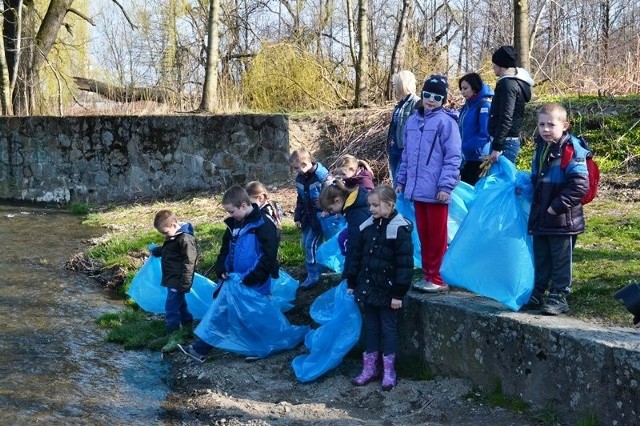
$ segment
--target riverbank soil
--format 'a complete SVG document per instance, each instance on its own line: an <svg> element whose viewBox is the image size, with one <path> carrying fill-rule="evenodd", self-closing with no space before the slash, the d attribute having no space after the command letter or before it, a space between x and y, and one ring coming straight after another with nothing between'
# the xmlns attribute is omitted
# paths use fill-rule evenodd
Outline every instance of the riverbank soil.
<svg viewBox="0 0 640 426"><path fill-rule="evenodd" d="M165 404L168 425L213 425L355 425L360 424L383 425L418 425L422 424L465 425L491 424L496 426L537 424L527 416L499 407L492 407L482 402L474 392L470 381L456 378L436 378L432 380L416 380L400 375L398 387L388 392L382 391L379 380L363 387L354 387L349 381L361 371L361 356L356 348L336 369L311 383L302 383L297 380L291 366L292 359L307 352L302 344L296 349L251 362L238 355L217 351L202 365L177 351L164 356L172 364L171 384L172 392ZM309 307L316 297L337 283L336 275L325 278L315 289L297 292L296 305L286 315L292 324L310 324ZM286 212L292 212L295 205L295 189L281 188L272 191L271 198L279 201ZM300 271L289 271L298 279Z"/></svg>

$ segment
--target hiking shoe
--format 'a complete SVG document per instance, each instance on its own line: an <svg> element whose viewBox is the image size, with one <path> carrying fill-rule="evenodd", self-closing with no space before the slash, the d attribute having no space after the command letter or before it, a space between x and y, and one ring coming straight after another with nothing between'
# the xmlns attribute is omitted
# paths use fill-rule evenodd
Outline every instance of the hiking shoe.
<svg viewBox="0 0 640 426"><path fill-rule="evenodd" d="M449 286L445 284L439 285L423 279L423 280L413 284L412 287L414 289L421 292L432 293L445 292L449 290Z"/></svg>
<svg viewBox="0 0 640 426"><path fill-rule="evenodd" d="M547 298L546 302L541 308L541 312L548 315L558 315L566 313L570 310L568 305L566 299L565 295L556 293L551 293Z"/></svg>
<svg viewBox="0 0 640 426"><path fill-rule="evenodd" d="M180 351L194 360L200 363L204 363L206 356L202 355L193 349L192 345L182 346L181 344L177 344L177 346L180 350Z"/></svg>
<svg viewBox="0 0 640 426"><path fill-rule="evenodd" d="M544 294L534 290L527 303L521 307L521 311L534 311L541 310L545 303Z"/></svg>

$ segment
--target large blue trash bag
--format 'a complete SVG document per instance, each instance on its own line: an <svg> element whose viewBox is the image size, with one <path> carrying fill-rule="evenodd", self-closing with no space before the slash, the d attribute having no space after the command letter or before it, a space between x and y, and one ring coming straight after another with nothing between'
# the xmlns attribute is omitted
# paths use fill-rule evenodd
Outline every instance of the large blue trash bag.
<svg viewBox="0 0 640 426"><path fill-rule="evenodd" d="M218 294L194 333L207 343L217 348L246 356L253 356L263 358L277 352L294 348L300 344L309 330L309 326L299 326L291 325L283 314L271 301L270 297L263 295L241 283L241 278L239 274L231 273L222 285Z"/></svg>
<svg viewBox="0 0 640 426"><path fill-rule="evenodd" d="M346 222L345 218L341 215L335 214L324 216L319 212L317 215L322 228L324 240L328 240L346 227Z"/></svg>
<svg viewBox="0 0 640 426"><path fill-rule="evenodd" d="M405 218L411 221L413 224L412 238L414 250L413 255L415 268L421 268L421 246L418 234L415 213L415 208L413 202L405 197L402 193L397 194L396 207L397 211Z"/></svg>
<svg viewBox="0 0 640 426"><path fill-rule="evenodd" d="M134 277L126 294L130 297L145 311L156 314L164 314L167 293L167 289L161 286L162 274L160 257L150 256L139 270ZM197 273L195 273L191 290L185 297L189 311L196 320L202 318L212 302L212 295L215 289L216 284L207 278Z"/></svg>
<svg viewBox="0 0 640 426"><path fill-rule="evenodd" d="M310 313L315 322L320 324L319 328L308 332L305 338L305 344L310 354L300 355L294 358L292 362L292 367L298 380L302 382L313 381L339 365L344 357L355 345L359 340L362 324L362 318L353 296L347 293L347 284L345 280L339 285L332 288L318 297L311 306Z"/></svg>
<svg viewBox="0 0 640 426"><path fill-rule="evenodd" d="M299 286L299 282L290 276L287 272L280 268L279 273L279 278L271 280L271 302L282 312L286 312L293 308L293 302L296 296L296 292Z"/></svg>
<svg viewBox="0 0 640 426"><path fill-rule="evenodd" d="M526 187L518 188L519 196L516 191L516 167L504 157L500 157L499 162L493 165L488 176L482 179L476 190L476 197L459 230L444 256L441 271L444 281L451 285L460 287L501 302L513 310L519 310L521 306L527 302L532 292L534 275L531 236L527 234L527 226L529 211L522 208L528 203L518 199L532 195L532 191ZM518 183L525 185L524 179Z"/></svg>
<svg viewBox="0 0 640 426"><path fill-rule="evenodd" d="M459 182L451 193L451 202L448 211L448 243L451 243L468 212L469 207L474 201L476 194L472 186L464 182Z"/></svg>
<svg viewBox="0 0 640 426"><path fill-rule="evenodd" d="M320 264L336 272L343 272L344 266L345 256L341 254L341 252L338 241L339 233L337 233L318 247L316 254L316 261Z"/></svg>

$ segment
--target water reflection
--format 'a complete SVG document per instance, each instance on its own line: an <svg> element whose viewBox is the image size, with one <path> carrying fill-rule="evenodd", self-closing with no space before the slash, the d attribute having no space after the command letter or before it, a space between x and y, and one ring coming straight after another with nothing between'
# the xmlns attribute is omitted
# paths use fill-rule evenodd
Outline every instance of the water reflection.
<svg viewBox="0 0 640 426"><path fill-rule="evenodd" d="M162 413L161 406L168 391L164 380L168 373L158 354L122 350L120 346L104 343L104 332L96 327L95 320L100 314L121 308L121 303L112 301L87 277L64 270L63 265L68 258L83 249L83 240L98 235L99 231L82 226L78 217L62 212L40 209L0 205L0 316L0 424L24 424L38 422L49 424L159 424Z"/></svg>

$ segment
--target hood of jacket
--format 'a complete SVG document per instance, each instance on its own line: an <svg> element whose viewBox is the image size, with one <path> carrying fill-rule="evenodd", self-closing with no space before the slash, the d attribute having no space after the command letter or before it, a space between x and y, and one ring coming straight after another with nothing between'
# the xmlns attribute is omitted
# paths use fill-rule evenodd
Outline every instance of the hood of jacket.
<svg viewBox="0 0 640 426"><path fill-rule="evenodd" d="M195 235L194 230L192 224L188 222L183 222L185 223L179 223L180 227L177 232L176 235L180 233L184 233L192 235L192 236Z"/></svg>
<svg viewBox="0 0 640 426"><path fill-rule="evenodd" d="M471 105L486 100L487 98L491 99L494 95L494 90L487 85L486 83L482 83L482 86L480 91L473 98L466 101L467 104Z"/></svg>
<svg viewBox="0 0 640 426"><path fill-rule="evenodd" d="M498 78L498 82L503 79L513 79L517 80L521 87L525 98L526 102L529 102L531 98L531 89L534 85L534 81L528 71L523 68L516 68L516 75L509 75Z"/></svg>

